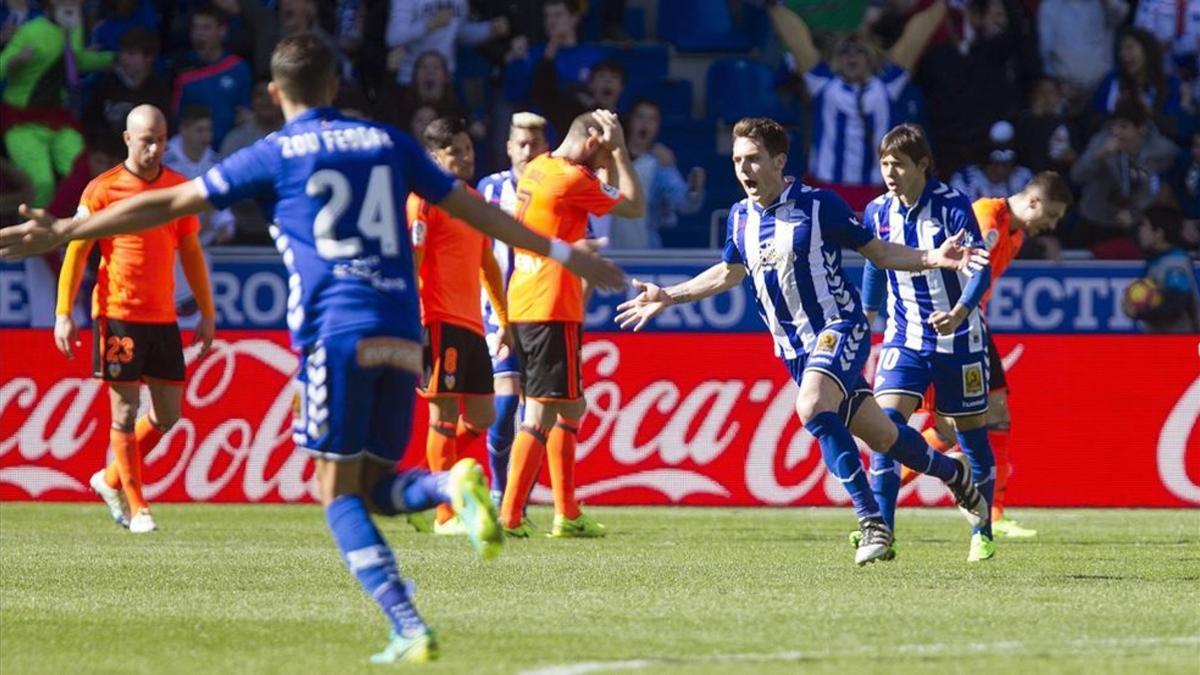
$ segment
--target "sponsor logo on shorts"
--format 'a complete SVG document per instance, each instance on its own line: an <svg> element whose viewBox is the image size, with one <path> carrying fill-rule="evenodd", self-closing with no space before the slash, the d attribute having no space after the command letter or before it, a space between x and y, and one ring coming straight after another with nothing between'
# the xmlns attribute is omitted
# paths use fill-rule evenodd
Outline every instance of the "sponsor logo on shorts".
<svg viewBox="0 0 1200 675"><path fill-rule="evenodd" d="M356 359L359 366L365 368L385 367L403 370L416 374L422 373L422 362L421 347L415 342L401 338L387 337L374 337L361 340L356 344ZM426 369L427 379L431 371Z"/></svg>
<svg viewBox="0 0 1200 675"><path fill-rule="evenodd" d="M982 364L977 363L962 365L963 387L963 396L967 399L981 397L986 394L986 386Z"/></svg>
<svg viewBox="0 0 1200 675"><path fill-rule="evenodd" d="M817 338L813 353L813 356L831 356L836 353L842 339L841 335L832 331L827 331L819 334Z"/></svg>

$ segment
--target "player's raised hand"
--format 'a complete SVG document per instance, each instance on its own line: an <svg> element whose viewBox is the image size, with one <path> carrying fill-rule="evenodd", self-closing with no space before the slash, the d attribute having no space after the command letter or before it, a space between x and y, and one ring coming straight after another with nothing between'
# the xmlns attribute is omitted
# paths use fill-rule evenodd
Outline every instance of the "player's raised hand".
<svg viewBox="0 0 1200 675"><path fill-rule="evenodd" d="M631 328L636 332L641 330L649 320L660 313L671 304L671 298L664 289L657 285L634 279L632 285L640 294L618 306L618 314L614 320L622 329Z"/></svg>
<svg viewBox="0 0 1200 675"><path fill-rule="evenodd" d="M0 229L0 260L15 261L52 250L64 243L64 238L56 232L54 226L58 219L41 209L35 209L23 204L19 207L19 214L29 220L20 224Z"/></svg>
<svg viewBox="0 0 1200 675"><path fill-rule="evenodd" d="M593 116L600 128L600 135L599 140L603 148L610 151L625 148L625 142L623 130L618 116L612 111L601 109L593 110Z"/></svg>
<svg viewBox="0 0 1200 675"><path fill-rule="evenodd" d="M56 346L61 353L69 359L74 359L73 347L80 346L78 335L78 328L71 315L57 315L54 330L54 337Z"/></svg>
<svg viewBox="0 0 1200 675"><path fill-rule="evenodd" d="M612 261L599 255L595 250L603 243L598 240L581 240L571 245L572 251L565 265L568 270L588 282L591 286L605 290L616 291L622 290L625 286L624 272Z"/></svg>
<svg viewBox="0 0 1200 675"><path fill-rule="evenodd" d="M965 234L965 230L960 230L945 240L939 248L934 251L931 259L935 267L960 271L972 275L987 266L990 260L990 254L986 249L967 246L962 244Z"/></svg>
<svg viewBox="0 0 1200 675"><path fill-rule="evenodd" d="M204 358L211 349L215 334L215 317L209 317L201 316L200 320L196 328L192 344L200 343L202 346L196 360Z"/></svg>

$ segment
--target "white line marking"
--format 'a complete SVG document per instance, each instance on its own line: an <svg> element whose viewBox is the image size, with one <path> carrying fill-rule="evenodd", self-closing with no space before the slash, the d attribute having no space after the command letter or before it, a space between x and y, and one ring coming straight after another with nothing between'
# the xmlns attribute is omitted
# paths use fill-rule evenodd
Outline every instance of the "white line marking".
<svg viewBox="0 0 1200 675"><path fill-rule="evenodd" d="M785 651L770 653L754 653L645 658L625 660L581 662L572 664L563 664L522 671L520 675L585 675L598 672L638 670L657 666L701 664L783 662L807 660L818 658L830 658L896 654L925 656L934 655L971 654L1019 650L1029 647L1049 647L1056 651L1054 643L1030 643L1020 640L968 643L939 643L896 645L882 649L871 646L839 650ZM1057 646L1075 649L1104 647L1115 648L1155 646L1183 646L1200 645L1200 635L1187 636L1095 639L1087 638L1066 641Z"/></svg>

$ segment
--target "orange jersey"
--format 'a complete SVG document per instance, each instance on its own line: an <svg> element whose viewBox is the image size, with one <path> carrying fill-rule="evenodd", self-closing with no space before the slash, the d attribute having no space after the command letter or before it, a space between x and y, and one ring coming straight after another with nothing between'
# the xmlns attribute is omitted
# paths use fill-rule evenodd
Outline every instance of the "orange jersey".
<svg viewBox="0 0 1200 675"><path fill-rule="evenodd" d="M183 237L199 232L199 220L194 216L185 216L156 227L136 233L119 235L99 240L101 258L93 298L93 315L144 323L168 323L176 321L174 290L176 252ZM182 175L164 167L154 181L146 181L129 171L123 163L94 178L86 187L81 198L79 209L81 215L97 212L114 203L145 191L170 187L188 181Z"/></svg>
<svg viewBox="0 0 1200 675"><path fill-rule="evenodd" d="M432 322L443 321L464 327L483 335L480 271L484 255L492 255L492 242L488 237L415 194L410 194L407 203L408 221L414 249L421 257L418 277L421 302L422 323L427 326Z"/></svg>
<svg viewBox="0 0 1200 675"><path fill-rule="evenodd" d="M608 213L620 200L619 191L602 183L588 168L545 154L536 158L527 165L517 186L517 203L516 218L530 229L545 236L573 243L586 237L588 214L602 215ZM517 250L508 292L509 320L513 322L540 322L557 321L582 322L584 310L581 281L553 260L525 250Z"/></svg>
<svg viewBox="0 0 1200 675"><path fill-rule="evenodd" d="M990 253L991 286L985 295L981 306L985 309L996 280L1004 273L1023 245L1025 235L1023 231L1012 227L1012 215L1005 198L983 198L973 202L973 209L985 244Z"/></svg>

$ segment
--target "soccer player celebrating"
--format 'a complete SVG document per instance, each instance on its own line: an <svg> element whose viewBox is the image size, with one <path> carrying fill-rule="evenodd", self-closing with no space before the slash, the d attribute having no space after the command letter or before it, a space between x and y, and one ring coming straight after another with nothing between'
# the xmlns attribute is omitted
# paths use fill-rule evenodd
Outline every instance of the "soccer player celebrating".
<svg viewBox="0 0 1200 675"><path fill-rule="evenodd" d="M733 161L735 173L747 197L731 208L722 261L688 281L668 288L634 280L639 295L619 306L618 324L637 330L670 305L696 301L726 291L751 276L759 310L774 339L775 350L800 388L795 408L806 429L818 440L827 469L847 488L859 520L861 535L854 560L860 565L891 556L892 533L874 497L851 433L863 439L873 450L894 457L904 465L945 480L972 526L986 521L988 506L974 487L965 457L934 453L915 430L889 419L873 401L861 372L870 349L869 329L857 291L842 271L841 248L850 246L882 268L918 271L931 269L966 270L986 265L986 252L960 247L958 236L946 239L937 249L922 251L877 239L858 221L843 200L830 191L807 187L784 175L789 140L780 124L765 118L740 119L733 129Z"/></svg>
<svg viewBox="0 0 1200 675"><path fill-rule="evenodd" d="M199 223L194 214L164 219L151 229L99 240L101 259L93 297L94 336L93 374L108 384L112 422L109 441L115 460L91 477L90 486L105 501L115 521L135 533L147 533L157 528L142 490L143 459L180 417L185 366L174 301L175 258L177 250L188 282L202 314L194 338L203 343L201 356L209 350L215 331L215 311L201 245L198 238ZM167 140L167 123L161 111L150 105L141 105L129 112L123 137L128 150L126 160L91 180L83 192L78 212L83 218L140 193L181 184L187 179L161 164ZM54 335L57 347L67 358L74 358L73 346L77 345L77 327L70 314L95 240L72 242L67 249L60 276ZM148 385L152 410L138 420L141 383Z"/></svg>
<svg viewBox="0 0 1200 675"><path fill-rule="evenodd" d="M491 477L491 495L494 502L500 505L507 481L510 454L516 430L516 417L521 396L520 369L515 349L509 349L506 354L500 350L500 319L491 299L485 295L482 299L489 347L494 355L492 362L495 409L495 418L488 431L487 446ZM517 183L529 161L548 150L545 117L529 112L518 112L513 115L506 147L512 169L488 175L479 182L477 189L489 203L495 204L510 215L515 213L517 204ZM513 270L514 250L503 242L496 239L494 243L494 255L502 271L505 293Z"/></svg>
<svg viewBox="0 0 1200 675"><path fill-rule="evenodd" d="M450 470L459 454L493 422L493 404L492 365L484 332L480 301L482 277L499 321L497 333L505 351L512 346L507 333L507 309L501 273L489 238L414 193L408 197L407 211L419 281L424 339L424 379L422 393L429 403L430 421L426 450L430 468L435 471ZM462 181L471 180L475 171L474 148L465 121L458 118L437 118L423 132L424 145L439 166ZM449 505L439 505L433 531L438 534L465 534L465 529Z"/></svg>
<svg viewBox="0 0 1200 675"><path fill-rule="evenodd" d="M344 116L330 106L337 91L334 50L319 34L303 33L282 39L272 52L270 95L282 107L285 127L228 158L199 178L168 189L145 192L85 218L55 220L41 211L22 207L28 222L0 230L0 259L14 259L42 252L70 239L102 237L143 230L168 220L232 204L252 196L270 197L274 207L273 235L289 272L288 323L294 345L300 350L299 405L294 418L294 442L315 457L317 489L334 540L352 574L379 605L394 631L386 648L371 659L376 662L425 661L437 656L436 638L413 605L410 587L401 577L393 554L369 515L423 511L449 501L463 520L473 547L486 558L498 553L502 538L480 466L471 459L459 461L450 472L395 471L410 435L413 399L421 364L419 308L403 202L410 190L485 233L541 255L605 288L623 287L621 270L581 245L574 246L534 234L469 191L436 166L412 138L388 126Z"/></svg>
<svg viewBox="0 0 1200 675"><path fill-rule="evenodd" d="M526 400L524 419L513 446L508 485L502 501L501 520L510 536L529 537L533 528L523 516L523 507L544 455L548 459L555 507L551 537L596 537L605 535L605 528L582 512L575 498L574 471L576 436L586 405L582 389L581 346L580 336L584 311L582 282L542 255L528 250L517 250L509 290L509 317L514 329ZM598 110L576 116L561 144L552 153L538 156L527 164L517 185L517 218L537 232L580 243L586 236L588 214L639 217L645 209L644 194L634 171L618 118L612 111ZM610 165L614 186L601 182L592 171Z"/></svg>
<svg viewBox="0 0 1200 675"><path fill-rule="evenodd" d="M1058 173L1047 171L1038 174L1019 192L1006 198L984 198L975 201L972 206L985 246L989 249L992 284L1004 273L1021 248L1026 238L1053 230L1072 204L1073 196L1067 183ZM992 335L987 332L989 386L986 425L989 442L995 458L995 484L991 507L992 528L995 535L1016 538L1030 538L1038 533L1004 516L1006 490L1011 467L1009 451L1011 428L1011 418L1008 403L1008 385L1002 361ZM926 431L925 436L936 449L940 444L945 450L955 445L952 421L939 414L936 426ZM991 291L989 287L980 304L981 314L986 317L986 308ZM966 312L965 304L955 307L956 312ZM936 413L936 406L925 400L931 412Z"/></svg>
<svg viewBox="0 0 1200 675"><path fill-rule="evenodd" d="M900 425L905 425L931 384L936 388L938 413L954 419L960 446L970 461L975 484L990 505L993 494L994 462L986 430L988 371L986 328L979 307L990 284L990 271L969 276L960 270L887 271L888 319L874 385L875 397L887 416ZM882 239L918 249L932 251L953 238L963 238L969 243L982 242L979 227L967 197L932 176L932 156L923 131L917 125L903 124L886 133L879 147L880 169L889 191L869 203L863 218L872 233ZM899 467L888 456L871 456L871 483L885 520L894 528L895 503L900 485ZM967 561L988 560L996 555L988 516L973 532ZM884 273L869 260L864 272L864 296L869 311L878 308L884 285Z"/></svg>

